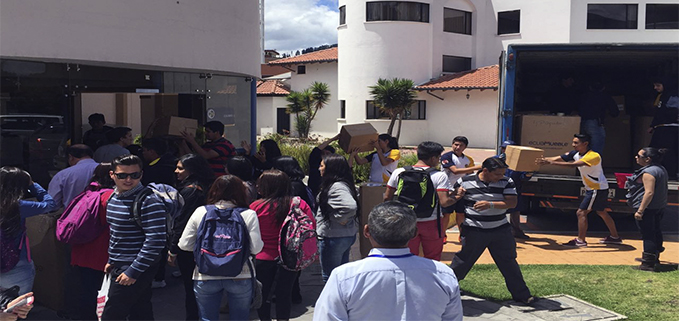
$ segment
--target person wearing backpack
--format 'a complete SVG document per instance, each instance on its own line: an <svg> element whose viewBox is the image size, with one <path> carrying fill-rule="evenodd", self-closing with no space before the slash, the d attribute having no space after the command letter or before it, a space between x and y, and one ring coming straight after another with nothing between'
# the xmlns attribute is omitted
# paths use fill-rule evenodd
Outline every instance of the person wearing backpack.
<svg viewBox="0 0 679 321"><path fill-rule="evenodd" d="M151 283L160 263L160 253L164 248L167 240L166 209L164 201L153 194L143 199L138 222L134 217L133 212L137 195L146 189L140 181L142 177L142 161L137 155L122 155L113 160L109 174L116 186L107 206L107 221L110 226L109 258L105 268L105 273L111 273L111 281L107 300L101 320L123 320L127 318L134 319L153 320L152 296Z"/></svg>
<svg viewBox="0 0 679 321"><path fill-rule="evenodd" d="M106 209L108 201L113 192L114 183L109 174L111 167L111 163L101 163L95 169L89 185L85 188L85 192L90 191L101 192L98 201L100 204L98 213L94 213L93 217L97 219L101 225L105 227L102 232L91 241L86 243L71 245L71 264L77 271L82 285L79 298L77 298L78 315L76 317L82 320L96 320L97 295L104 278L104 268L108 259L109 227L106 221Z"/></svg>
<svg viewBox="0 0 679 321"><path fill-rule="evenodd" d="M281 226L291 210L292 198L291 182L287 174L279 170L267 170L262 173L257 182L258 193L263 197L251 204L250 208L257 212L264 247L256 257L256 265L257 278L262 284L262 295L265 299L258 311L259 320L271 320L271 303L267 300L275 281L276 309L276 319L281 320L288 320L290 316L293 284L297 277L297 272L286 269L279 263L279 246L281 239ZM311 209L305 201L300 200L299 207L301 211L315 223Z"/></svg>
<svg viewBox="0 0 679 321"><path fill-rule="evenodd" d="M409 241L410 252L418 256L420 247L422 247L424 257L435 260L440 260L443 248L446 227L441 223L442 217L441 207L453 206L464 194L464 188L453 191L447 175L443 172L436 170L441 154L444 149L441 144L429 141L418 144L417 151L418 162L412 166L396 169L392 174L387 184L387 188L384 195L384 201L397 200L413 208L417 215L417 235ZM422 191L422 186L426 187L426 191Z"/></svg>
<svg viewBox="0 0 679 321"><path fill-rule="evenodd" d="M57 204L44 188L33 181L29 173L16 167L5 166L0 169L0 287L9 288L16 285L20 287L19 295L31 292L35 275L35 268L30 256L30 250L26 233L25 220L29 217L49 212L57 208ZM27 190L38 201L28 201L23 199Z"/></svg>
<svg viewBox="0 0 679 321"><path fill-rule="evenodd" d="M229 305L229 320L249 320L249 312L253 297L253 278L250 255L255 255L262 250L263 244L256 212L248 208L246 190L242 180L235 176L227 174L217 178L207 193L207 205L198 207L189 219L178 243L179 248L184 251L194 251L196 266L193 273L194 289L198 306L200 320L219 320L220 305L225 291ZM217 253L211 246L222 246L226 253ZM208 231L220 231L212 234Z"/></svg>
<svg viewBox="0 0 679 321"><path fill-rule="evenodd" d="M324 282L328 281L331 271L336 267L348 262L351 247L355 241L358 228L358 223L356 215L358 211L358 199L352 171L344 157L337 154L329 154L322 159L319 169L322 179L318 200L319 208L316 214L319 253L322 270L322 277Z"/></svg>
<svg viewBox="0 0 679 321"><path fill-rule="evenodd" d="M180 158L176 165L175 173L177 177L179 193L183 198L185 202L180 214L174 220L172 235L170 241L168 255L168 265L173 266L178 265L185 292L185 300L186 320L198 320L198 308L195 295L193 291L193 271L195 267L193 252L181 250L178 245L181 236L186 226L189 219L195 210L206 203L206 194L214 180L214 173L210 168L206 160L201 156L194 154L186 154Z"/></svg>

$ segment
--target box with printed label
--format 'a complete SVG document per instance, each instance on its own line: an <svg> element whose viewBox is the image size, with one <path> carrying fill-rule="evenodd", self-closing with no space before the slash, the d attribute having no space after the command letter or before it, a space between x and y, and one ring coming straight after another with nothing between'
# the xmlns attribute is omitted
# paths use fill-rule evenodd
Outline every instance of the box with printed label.
<svg viewBox="0 0 679 321"><path fill-rule="evenodd" d="M506 162L510 169L515 171L532 172L540 171L540 166L536 163L536 159L544 157L544 151L541 149L524 146L511 145L507 147L505 152L506 156Z"/></svg>
<svg viewBox="0 0 679 321"><path fill-rule="evenodd" d="M543 149L545 157L557 156L562 155L572 150L572 141L575 134L579 133L580 129L580 116L574 116L531 115L517 116L518 125L517 129L520 145L534 148ZM563 175L576 175L575 168L553 165L545 165L540 167L539 173Z"/></svg>

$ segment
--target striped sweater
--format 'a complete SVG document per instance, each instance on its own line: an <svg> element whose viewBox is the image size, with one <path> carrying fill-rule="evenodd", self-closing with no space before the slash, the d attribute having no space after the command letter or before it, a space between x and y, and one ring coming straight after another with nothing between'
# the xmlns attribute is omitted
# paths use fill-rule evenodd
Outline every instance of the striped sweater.
<svg viewBox="0 0 679 321"><path fill-rule="evenodd" d="M108 263L118 267L128 267L124 272L128 277L136 279L160 258L160 254L166 244L167 235L166 228L166 216L164 204L154 196L150 196L143 200L141 217L142 227L138 226L132 216L132 209L135 197L142 189L144 185L140 184L131 190L121 193L116 190L107 205L107 221L110 225L109 258Z"/></svg>
<svg viewBox="0 0 679 321"><path fill-rule="evenodd" d="M461 187L467 189L461 202L457 202L458 206L464 207L465 220L462 225L485 229L491 229L499 227L508 223L506 216L507 209L491 208L484 210L475 210L473 206L477 201L504 201L506 196L517 196L515 185L511 178L504 177L497 182L484 183L477 174L462 176L454 185L455 190Z"/></svg>

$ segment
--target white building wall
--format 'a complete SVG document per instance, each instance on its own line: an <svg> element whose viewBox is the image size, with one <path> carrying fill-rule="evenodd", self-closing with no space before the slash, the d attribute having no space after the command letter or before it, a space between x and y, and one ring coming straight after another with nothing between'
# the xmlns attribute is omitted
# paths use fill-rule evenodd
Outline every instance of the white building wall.
<svg viewBox="0 0 679 321"><path fill-rule="evenodd" d="M318 112L312 123L311 134L320 135L324 137L332 137L338 133L338 119L340 116L340 107L338 95L338 66L337 62L329 62L327 63L317 63L305 64L306 68L306 73L301 75L293 72L289 82L291 90L298 91L302 91L310 86L314 82L322 82L327 84L330 92L330 98L328 104ZM294 118L291 122L291 127L295 129ZM292 134L297 135L297 133L294 129Z"/></svg>
<svg viewBox="0 0 679 321"><path fill-rule="evenodd" d="M0 7L0 29L2 33L0 45L0 55L4 58L31 58L56 61L69 61L121 67L139 65L240 74L259 77L261 56L259 6L258 1L239 1L203 0L199 2L168 0L127 0L105 1L77 0L44 1L34 0L2 0Z"/></svg>
<svg viewBox="0 0 679 321"><path fill-rule="evenodd" d="M256 130L258 135L262 135L262 132L276 132L276 107L278 106L280 97L274 96L257 96L256 103L257 101L257 126ZM284 104L279 107L285 106Z"/></svg>

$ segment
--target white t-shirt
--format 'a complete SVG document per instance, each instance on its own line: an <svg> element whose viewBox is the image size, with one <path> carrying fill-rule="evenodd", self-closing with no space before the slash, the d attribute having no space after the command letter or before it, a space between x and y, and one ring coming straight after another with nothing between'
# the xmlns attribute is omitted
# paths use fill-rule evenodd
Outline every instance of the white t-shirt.
<svg viewBox="0 0 679 321"><path fill-rule="evenodd" d="M398 165L398 161L400 158L400 150L396 149L393 149L388 152L382 154L387 158L395 160L389 164L385 166L382 165L379 156L374 152L370 154L365 158L372 162L371 163L371 167L369 179L371 183L372 182L384 184L388 181L391 175L396 169Z"/></svg>
<svg viewBox="0 0 679 321"><path fill-rule="evenodd" d="M581 160L589 166L579 166L578 169L581 175L585 189L588 190L605 190L609 188L609 186L602 167L602 160L600 155L592 150L588 150L584 155L580 155L577 151L572 151L560 157L565 161L576 161Z"/></svg>
<svg viewBox="0 0 679 321"><path fill-rule="evenodd" d="M431 173L432 183L437 192L440 191L447 191L453 188L446 174L440 171L436 171ZM396 190L398 186L399 175L406 170L403 168L397 168L392 174L389 179L387 183L387 188L390 188ZM431 221L436 219L438 212L438 208L434 208L430 217L417 219L418 222ZM429 166L413 166L414 168L419 169L426 170Z"/></svg>
<svg viewBox="0 0 679 321"><path fill-rule="evenodd" d="M441 162L444 173L446 173L450 182L457 182L458 179L469 174L454 174L448 167L454 166L459 169L467 168L475 166L474 160L469 156L463 154L461 157L459 157L451 151L441 156Z"/></svg>

